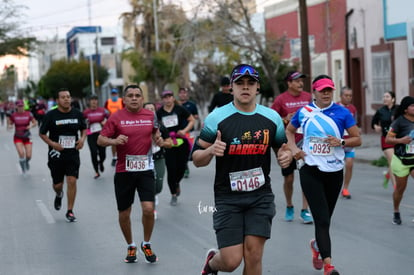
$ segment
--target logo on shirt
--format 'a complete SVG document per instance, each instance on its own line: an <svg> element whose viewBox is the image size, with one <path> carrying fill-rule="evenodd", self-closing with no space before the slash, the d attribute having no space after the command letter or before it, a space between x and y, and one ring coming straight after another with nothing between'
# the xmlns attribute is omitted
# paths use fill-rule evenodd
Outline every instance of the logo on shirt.
<svg viewBox="0 0 414 275"><path fill-rule="evenodd" d="M229 147L229 155L264 155L267 150L270 138L269 137L269 129L259 130L254 132L248 131L244 132L240 138L234 137L232 142Z"/></svg>
<svg viewBox="0 0 414 275"><path fill-rule="evenodd" d="M138 125L141 126L148 125L152 125L153 120L148 120L141 119L137 120L121 120L120 123L121 125L126 126L134 126Z"/></svg>
<svg viewBox="0 0 414 275"><path fill-rule="evenodd" d="M285 104L287 108L298 108L306 105L310 102L306 101L301 101L297 102L286 102Z"/></svg>
<svg viewBox="0 0 414 275"><path fill-rule="evenodd" d="M74 119L70 119L56 120L56 122L55 122L57 126L64 125L74 124L78 124L78 119L76 118Z"/></svg>

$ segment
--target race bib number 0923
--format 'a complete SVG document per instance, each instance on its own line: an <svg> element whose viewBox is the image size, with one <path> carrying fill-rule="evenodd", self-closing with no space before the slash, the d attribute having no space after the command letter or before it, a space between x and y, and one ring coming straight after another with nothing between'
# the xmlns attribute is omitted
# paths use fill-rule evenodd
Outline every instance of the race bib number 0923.
<svg viewBox="0 0 414 275"><path fill-rule="evenodd" d="M309 146L310 151L312 155L316 155L323 156L331 155L334 153L333 152L329 143L325 141L325 138L317 137L310 137Z"/></svg>

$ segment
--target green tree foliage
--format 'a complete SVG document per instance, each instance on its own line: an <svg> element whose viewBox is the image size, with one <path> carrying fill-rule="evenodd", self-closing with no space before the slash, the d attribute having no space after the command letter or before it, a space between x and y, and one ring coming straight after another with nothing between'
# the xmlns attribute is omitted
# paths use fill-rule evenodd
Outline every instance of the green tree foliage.
<svg viewBox="0 0 414 275"><path fill-rule="evenodd" d="M90 75L90 66L88 60L72 61L61 60L53 63L49 70L42 78L39 84L39 94L45 98L52 97L57 90L64 87L69 89L73 97L83 98L89 95L91 90ZM107 70L101 66L96 67L94 68L95 76L95 80L99 81L99 83L104 83L108 78L109 74Z"/></svg>
<svg viewBox="0 0 414 275"><path fill-rule="evenodd" d="M11 65L11 66L4 68L3 72L0 79L0 98L1 100L5 100L9 97L7 96L11 96L15 95L15 93L16 71L14 65Z"/></svg>
<svg viewBox="0 0 414 275"><path fill-rule="evenodd" d="M130 80L135 83L139 83L143 81L152 83L156 86L161 90L169 83L174 82L179 74L178 66L174 66L172 58L170 54L165 52L155 52L147 58L140 52L136 51L131 51L124 53L122 57L130 62L136 73L136 74L130 77Z"/></svg>
<svg viewBox="0 0 414 275"><path fill-rule="evenodd" d="M7 54L16 55L27 55L28 53L33 47L35 45L36 39L33 37L23 35L21 30L19 28L21 24L20 20L22 16L22 12L26 7L22 5L17 5L11 0L0 0L0 56L9 55Z"/></svg>
<svg viewBox="0 0 414 275"><path fill-rule="evenodd" d="M134 48L124 53L123 57L130 62L136 73L130 80L139 83L144 80L148 87L149 101L155 101L158 95L154 91L162 92L167 84L174 83L180 86L187 86L188 80L188 64L192 57L192 53L191 48L185 46L188 41L186 32L188 21L184 12L181 7L171 4L158 6L158 1L156 1L158 19L157 22L158 37L156 37L153 0L132 0L130 3L133 11L122 14L125 28L131 30L133 34L130 42L134 43ZM139 21L140 26L136 25Z"/></svg>
<svg viewBox="0 0 414 275"><path fill-rule="evenodd" d="M239 51L243 61L256 66L261 73L262 77L261 85L263 88L264 95L269 97L280 93L278 81L277 83L279 70L282 63L281 59L285 37L274 37L268 34L257 32L253 26L252 13L247 4L242 0L226 1L214 0L210 0L209 6L213 7L212 12L214 16L213 21L216 26L214 29L217 35L222 37L221 39L224 45L230 45L234 50Z"/></svg>

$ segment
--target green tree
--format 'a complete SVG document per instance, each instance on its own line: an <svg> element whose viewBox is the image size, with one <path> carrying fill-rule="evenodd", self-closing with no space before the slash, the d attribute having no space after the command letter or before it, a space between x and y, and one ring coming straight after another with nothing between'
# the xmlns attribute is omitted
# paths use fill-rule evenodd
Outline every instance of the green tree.
<svg viewBox="0 0 414 275"><path fill-rule="evenodd" d="M69 89L73 97L83 98L87 96L91 93L90 72L89 63L87 60L73 61L60 60L53 63L47 73L42 78L39 84L39 94L45 98L52 97L57 90L64 87ZM97 77L94 78L100 83L104 83L108 78L109 74L107 70L101 66L96 67L96 64L93 72L97 72Z"/></svg>
<svg viewBox="0 0 414 275"><path fill-rule="evenodd" d="M130 0L132 11L122 14L124 27L132 32L130 42L134 43L134 48L124 53L123 57L130 62L136 73L130 80L138 83L144 80L148 87L149 97L149 101L155 101L157 97L156 90L160 93L168 83L174 83L180 86L185 86L189 83L188 76L188 64L192 56L192 52L189 48L185 47L186 39L186 33L188 21L184 12L181 7L171 4L159 6L160 1L156 1L158 22L157 23L157 33L155 29L153 0Z"/></svg>
<svg viewBox="0 0 414 275"><path fill-rule="evenodd" d="M27 55L30 50L35 46L36 39L33 37L23 35L21 30L19 28L21 25L21 19L23 15L22 10L24 10L26 7L22 5L17 5L11 0L0 0L0 56L9 55L7 54L16 55Z"/></svg>
<svg viewBox="0 0 414 275"><path fill-rule="evenodd" d="M0 83L0 99L2 100L6 100L9 96L13 96L16 94L15 93L16 71L14 65L12 65L5 68L4 69L2 76L1 74Z"/></svg>
<svg viewBox="0 0 414 275"><path fill-rule="evenodd" d="M198 20L191 25L193 37L187 45L192 51L197 53L191 61L194 65L193 73L198 77L197 81L192 84L193 88L204 92L199 97L198 105L206 105L201 102L207 98L211 98L212 94L217 91L219 80L222 75L228 75L236 64L243 63L253 64L259 70L261 77L261 87L260 91L262 95L261 99L266 98L270 98L280 93L284 83L283 78L290 65L281 60L285 37L274 37L269 34L257 32L253 25L253 15L246 1L238 0L229 1L215 0L207 0L202 2L198 8L202 10L208 10L208 16Z"/></svg>
<svg viewBox="0 0 414 275"><path fill-rule="evenodd" d="M282 62L281 57L283 53L283 48L286 37L276 37L269 34L257 32L253 26L252 13L249 9L250 7L246 5L244 1L240 0L227 1L213 0L209 2L210 6L217 7L213 9L214 19L214 23L218 26L213 29L217 30L216 34L223 38L220 40L226 45L230 45L235 49L239 51L244 60L258 67L262 72L263 80L269 80L264 86L267 84L276 95L280 93L278 80L278 73Z"/></svg>

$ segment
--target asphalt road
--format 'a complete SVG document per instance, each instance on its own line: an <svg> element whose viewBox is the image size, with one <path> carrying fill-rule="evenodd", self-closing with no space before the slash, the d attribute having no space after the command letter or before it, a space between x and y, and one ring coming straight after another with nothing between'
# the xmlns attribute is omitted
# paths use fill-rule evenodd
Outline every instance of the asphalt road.
<svg viewBox="0 0 414 275"><path fill-rule="evenodd" d="M169 205L170 197L168 187L165 181L158 208L159 215L152 238L153 249L160 259L155 265L146 264L141 256L136 264L126 264L122 261L126 255L126 245L118 225L113 186L114 169L110 165L110 158L106 162L106 169L100 179L95 181L87 144L81 152L81 165L77 199L74 211L78 221L74 223L67 223L64 217L67 202L64 198L61 211L55 211L53 207L54 194L47 164L47 148L34 131L33 157L30 171L25 175L21 174L11 132L7 132L4 126L0 128L0 274L14 275L79 274L134 274L157 275L161 274L184 275L200 274L206 251L216 244L211 218L213 207L212 181L214 173L214 164L204 168L195 168L190 163L190 177L182 182L182 193L176 208ZM350 189L352 200L339 199L334 215L331 229L333 262L341 274L353 275L358 274L371 275L413 274L414 236L414 189L411 178L401 206L402 226L392 225L392 188L382 189L382 168L372 166L368 163L357 163ZM277 214L273 222L272 237L266 244L263 262L263 274L295 275L300 274L318 275L323 273L312 268L309 241L313 236L313 225L303 225L298 216L301 200L299 183L296 175L294 202L296 206L296 218L291 224L283 220L285 206L280 168L273 162L272 183L276 198ZM140 243L142 239L142 229L140 223L141 211L138 203L133 208L133 229L135 242ZM242 268L238 268L233 274L242 274ZM110 148L106 150L110 157Z"/></svg>

